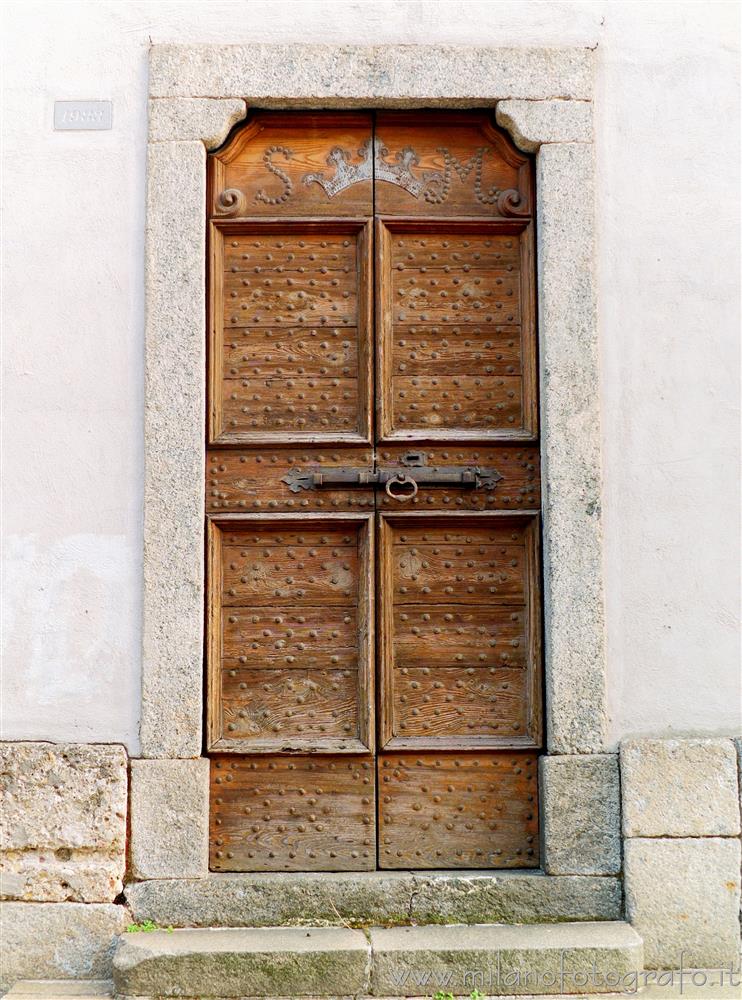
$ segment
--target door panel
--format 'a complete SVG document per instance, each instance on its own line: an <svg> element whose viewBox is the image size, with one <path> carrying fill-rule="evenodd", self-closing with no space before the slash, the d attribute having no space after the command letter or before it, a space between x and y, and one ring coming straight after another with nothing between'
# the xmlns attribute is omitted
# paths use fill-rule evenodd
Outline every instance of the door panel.
<svg viewBox="0 0 742 1000"><path fill-rule="evenodd" d="M370 442L372 374L370 274L372 269L370 223L359 220L310 221L288 218L280 222L214 223L212 235L212 323L210 441L215 444L293 443L303 441Z"/></svg>
<svg viewBox="0 0 742 1000"><path fill-rule="evenodd" d="M210 866L215 871L329 871L401 868L525 868L538 866L537 750L542 744L539 533L540 488L537 407L533 164L481 113L258 113L209 159L209 319L207 443L207 746L211 762Z"/></svg>
<svg viewBox="0 0 742 1000"><path fill-rule="evenodd" d="M459 752L453 755L418 752L385 756L379 761L379 861L382 868L510 868L533 867L538 859L537 758L535 753L480 754Z"/></svg>
<svg viewBox="0 0 742 1000"><path fill-rule="evenodd" d="M448 745L451 740L470 745L474 738L485 742L499 730L507 733L525 730L528 697L526 689L527 673L521 669L474 666L463 667L456 663L443 667L399 667L393 671L393 707L392 730L402 735L407 746L416 742ZM441 628L439 633L445 637L447 629ZM440 616L447 621L448 612Z"/></svg>
<svg viewBox="0 0 742 1000"><path fill-rule="evenodd" d="M499 221L404 220L382 219L377 228L380 351L378 356L381 440L532 440L537 433L535 331L533 284L534 275L531 225L525 222Z"/></svg>
<svg viewBox="0 0 742 1000"><path fill-rule="evenodd" d="M375 507L373 487L349 487L325 488L321 493L292 488L290 475L329 468L360 467L373 468L373 451L370 447L356 448L330 446L321 450L315 446L307 446L300 449L291 448L266 451L261 449L209 450L207 471L207 513L267 510L273 512L348 511Z"/></svg>
<svg viewBox="0 0 742 1000"><path fill-rule="evenodd" d="M330 871L369 870L376 867L375 782L373 758L369 756L309 757L283 755L270 757L237 757L211 760L210 868L216 871Z"/></svg>
<svg viewBox="0 0 742 1000"><path fill-rule="evenodd" d="M307 515L299 521L287 515L252 516L235 520L213 520L210 524L209 557L209 741L210 749L245 753L340 752L357 753L374 747L373 715L373 521L370 515Z"/></svg>
<svg viewBox="0 0 742 1000"><path fill-rule="evenodd" d="M540 623L533 569L537 564L538 526L536 518L496 514L442 515L417 514L382 515L380 526L380 747L384 749L445 749L538 746L540 739Z"/></svg>

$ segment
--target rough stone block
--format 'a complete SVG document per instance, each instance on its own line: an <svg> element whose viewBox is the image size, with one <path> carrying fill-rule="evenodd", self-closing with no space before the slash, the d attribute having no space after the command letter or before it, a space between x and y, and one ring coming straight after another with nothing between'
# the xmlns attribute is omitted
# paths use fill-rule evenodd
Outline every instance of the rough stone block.
<svg viewBox="0 0 742 1000"><path fill-rule="evenodd" d="M0 925L2 929L2 961L0 965L0 989L7 989L19 980L44 978L53 979L110 979L113 953L118 935L124 931L131 918L125 907L111 904L5 902L0 905Z"/></svg>
<svg viewBox="0 0 742 1000"><path fill-rule="evenodd" d="M569 756L541 757L540 764L543 840L542 850L544 870L553 875L580 874L584 875L617 874L621 868L620 794L618 756L595 754Z"/></svg>
<svg viewBox="0 0 742 1000"><path fill-rule="evenodd" d="M252 997L286 997L347 995L367 992L369 945L363 933L345 928L252 928L248 929L189 929L124 935L114 958L114 979L117 995L135 996Z"/></svg>
<svg viewBox="0 0 742 1000"><path fill-rule="evenodd" d="M126 899L137 921L150 920L162 926L229 927L303 925L358 925L420 923L534 922L619 919L622 914L622 894L619 879L572 876L556 878L527 872L481 873L370 872L366 873L306 873L210 874L207 878L194 880L154 880L126 885Z"/></svg>
<svg viewBox="0 0 742 1000"><path fill-rule="evenodd" d="M149 138L150 142L201 140L208 149L215 149L223 143L233 125L245 117L246 105L243 100L234 98L224 99L200 98L150 99L149 108Z"/></svg>
<svg viewBox="0 0 742 1000"><path fill-rule="evenodd" d="M626 837L693 837L738 835L740 831L740 815L737 758L734 745L730 739L637 739L623 741L620 752L623 806L623 830Z"/></svg>
<svg viewBox="0 0 742 1000"><path fill-rule="evenodd" d="M650 969L677 969L681 963L687 968L715 968L739 960L740 844L739 839L629 839L625 841L625 887L628 918L644 940L646 967Z"/></svg>
<svg viewBox="0 0 742 1000"><path fill-rule="evenodd" d="M251 43L247 45L162 44L150 49L150 95L156 97L207 95L214 97L239 97L282 106L320 107L418 106L423 102L430 106L466 106L473 99L494 101L505 98L541 99L554 98L591 99L593 90L593 53L585 48L507 48L462 46L390 45L366 46L304 45Z"/></svg>
<svg viewBox="0 0 742 1000"><path fill-rule="evenodd" d="M121 892L125 863L127 792L127 754L121 746L30 742L0 744L0 786L4 806L0 812L0 887L2 898L46 902L110 902Z"/></svg>
<svg viewBox="0 0 742 1000"><path fill-rule="evenodd" d="M206 876L208 867L208 790L209 762L206 758L194 760L132 760L131 765L131 813L130 858L131 871L135 878L190 878Z"/></svg>
<svg viewBox="0 0 742 1000"><path fill-rule="evenodd" d="M601 456L599 373L595 270L593 146L584 142L542 145L537 162L537 258L538 262L543 474L549 485L544 502L544 553L545 670L549 751L556 754L597 753L606 750L605 637L602 581Z"/></svg>
<svg viewBox="0 0 742 1000"><path fill-rule="evenodd" d="M143 757L163 758L199 757L201 750L203 676L202 672L204 467L203 454L205 399L205 244L206 152L202 142L157 142L149 145L145 255L146 293L145 340L146 362L145 393L145 431L143 639L141 750Z"/></svg>
<svg viewBox="0 0 742 1000"><path fill-rule="evenodd" d="M536 152L543 143L591 142L593 137L592 126L592 103L584 101L531 101L507 100L498 102L496 109L496 118L499 125L508 130L515 144L525 152Z"/></svg>
<svg viewBox="0 0 742 1000"><path fill-rule="evenodd" d="M518 926L488 925L371 929L373 995L390 997L430 995L437 986L454 995L469 995L474 988L489 996L523 994L573 993L594 982L590 992L609 992L617 986L622 977L642 968L642 940L627 923L591 923Z"/></svg>

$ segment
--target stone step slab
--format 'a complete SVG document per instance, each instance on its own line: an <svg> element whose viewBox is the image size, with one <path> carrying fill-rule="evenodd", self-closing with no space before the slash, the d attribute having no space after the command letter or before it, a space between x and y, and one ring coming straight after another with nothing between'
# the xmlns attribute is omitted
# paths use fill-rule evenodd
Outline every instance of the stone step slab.
<svg viewBox="0 0 742 1000"><path fill-rule="evenodd" d="M488 996L608 993L643 968L642 941L629 925L619 922L584 922L547 925L510 926L501 924L443 925L371 929L366 933L348 928L219 928L129 933L123 935L114 959L114 980L117 997L196 997L205 998L374 996L387 998L433 996L437 991L467 996L475 989Z"/></svg>
<svg viewBox="0 0 742 1000"><path fill-rule="evenodd" d="M359 930L321 927L317 928L182 929L171 931L137 932L123 934L113 961L116 995L131 997L252 997L349 995L364 992L369 978L369 946L366 936Z"/></svg>
<svg viewBox="0 0 742 1000"><path fill-rule="evenodd" d="M641 1000L740 1000L740 974L731 977L726 973L723 981L719 980L720 970L685 970L681 984L679 971L673 972L651 972L646 975L654 976L654 981L649 980L646 985L640 985L638 995ZM110 1000L113 993L113 983L105 981L77 981L65 980L43 981L24 981L15 984L5 996L15 1000ZM590 994L576 993L542 996L537 1000L590 1000ZM600 1000L625 1000L627 992L603 994ZM533 995L516 997L510 995L499 1000L534 1000ZM313 1000L306 997L270 998L270 1000ZM348 997L334 997L323 1000L348 1000ZM366 995L355 1000L374 1000ZM471 1000L469 995L455 1000ZM256 998L240 998L240 1000L256 1000ZM179 1000L199 1000L184 997ZM127 1000L120 997L116 1000Z"/></svg>
<svg viewBox="0 0 742 1000"><path fill-rule="evenodd" d="M575 924L513 926L499 925L453 925L370 929L370 940L373 957L371 995L382 997L429 995L439 990L464 995L475 989L488 996L543 994L584 990L594 993L606 993L616 989L624 977L643 968L642 941L630 926L620 922L588 922Z"/></svg>

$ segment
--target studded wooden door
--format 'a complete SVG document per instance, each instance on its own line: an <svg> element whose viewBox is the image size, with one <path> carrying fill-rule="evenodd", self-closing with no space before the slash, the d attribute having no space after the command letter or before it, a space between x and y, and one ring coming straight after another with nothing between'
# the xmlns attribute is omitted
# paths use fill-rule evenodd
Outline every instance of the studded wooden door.
<svg viewBox="0 0 742 1000"><path fill-rule="evenodd" d="M539 470L533 236L535 195L532 165L482 113L279 113L257 112L209 162L210 321L207 457L207 750L211 758L211 869L218 871L335 870L537 867L538 861L537 753L542 740L539 557Z"/></svg>

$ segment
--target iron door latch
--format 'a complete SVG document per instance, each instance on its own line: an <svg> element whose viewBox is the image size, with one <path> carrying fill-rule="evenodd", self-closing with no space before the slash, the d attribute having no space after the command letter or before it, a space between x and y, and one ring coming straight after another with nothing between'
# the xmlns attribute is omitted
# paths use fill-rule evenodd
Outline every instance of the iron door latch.
<svg viewBox="0 0 742 1000"><path fill-rule="evenodd" d="M319 468L309 471L297 469L292 470L281 479L293 493L326 487L383 486L389 496L400 501L412 499L417 493L419 485L434 486L451 486L476 489L494 490L497 484L503 477L496 469L473 466L427 466L425 455L419 451L403 455L401 462L403 468L380 467L376 469L365 467L349 467Z"/></svg>

